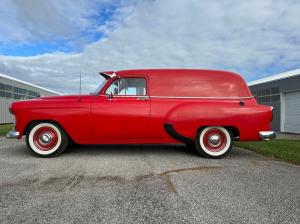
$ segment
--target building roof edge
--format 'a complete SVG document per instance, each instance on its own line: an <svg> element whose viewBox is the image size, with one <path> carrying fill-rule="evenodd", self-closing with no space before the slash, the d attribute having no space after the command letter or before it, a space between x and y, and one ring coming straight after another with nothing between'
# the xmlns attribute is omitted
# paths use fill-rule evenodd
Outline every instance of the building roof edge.
<svg viewBox="0 0 300 224"><path fill-rule="evenodd" d="M248 82L247 84L248 86L252 86L255 85L269 82L277 80L279 80L292 77L299 75L300 75L300 69L296 69L294 70L293 70L281 73L266 77L256 80Z"/></svg>
<svg viewBox="0 0 300 224"><path fill-rule="evenodd" d="M62 95L61 93L45 88L31 83L24 81L21 80L10 76L6 75L2 73L0 73L0 77L2 77L10 80L13 81L23 84L33 87L38 88L38 89L53 93L60 95Z"/></svg>

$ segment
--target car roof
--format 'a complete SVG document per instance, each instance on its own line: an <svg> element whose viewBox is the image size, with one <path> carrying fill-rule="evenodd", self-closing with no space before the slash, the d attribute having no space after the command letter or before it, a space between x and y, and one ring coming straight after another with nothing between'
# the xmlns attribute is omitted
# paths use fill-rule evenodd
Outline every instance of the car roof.
<svg viewBox="0 0 300 224"><path fill-rule="evenodd" d="M119 77L141 76L145 76L149 78L150 94L155 95L167 96L168 94L172 94L172 96L210 96L252 96L245 82L241 76L235 73L226 71L219 70L197 69L136 69L134 70L125 70L117 71L113 73Z"/></svg>
<svg viewBox="0 0 300 224"><path fill-rule="evenodd" d="M222 74L226 74L237 75L237 74L232 72L220 70L201 69L133 69L131 70L120 70L115 72L116 74L120 76L124 75L137 74L145 74L149 75L161 73L162 74L174 74L175 72L180 73L184 72L186 74L196 74L194 73L209 74L215 73Z"/></svg>

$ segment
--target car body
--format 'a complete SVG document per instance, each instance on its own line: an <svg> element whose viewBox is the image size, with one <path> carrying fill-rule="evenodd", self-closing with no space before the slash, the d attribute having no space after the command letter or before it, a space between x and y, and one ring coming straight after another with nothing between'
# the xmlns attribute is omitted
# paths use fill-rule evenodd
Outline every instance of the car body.
<svg viewBox="0 0 300 224"><path fill-rule="evenodd" d="M79 144L137 144L184 143L190 146L195 146L199 152L213 158L223 157L231 147L233 140L252 141L274 138L276 134L270 130L270 123L272 119L272 106L258 105L241 76L231 72L212 70L182 69L146 69L144 70L127 70L114 72L110 71L100 73L105 79L96 92L89 95L71 95L47 97L40 97L35 99L13 102L9 110L16 116L15 130L8 133L7 137L14 137L21 138L26 135L29 148L41 146L44 155L34 151L34 153L43 156L53 156L42 146L48 144L47 140L59 140L52 126L47 132L47 124L51 124L64 134L66 139L70 139ZM230 143L225 153L219 153L212 155L201 150L207 146L211 145L213 150L220 144ZM29 135L31 130L41 123L45 124L36 136L32 134L30 143ZM201 142L199 139L204 130L209 132L206 140ZM222 142L222 137L226 139L226 143Z"/></svg>

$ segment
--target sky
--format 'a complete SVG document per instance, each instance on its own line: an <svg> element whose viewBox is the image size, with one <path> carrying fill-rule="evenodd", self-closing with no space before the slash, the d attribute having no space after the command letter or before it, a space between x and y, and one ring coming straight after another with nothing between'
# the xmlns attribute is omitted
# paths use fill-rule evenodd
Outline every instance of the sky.
<svg viewBox="0 0 300 224"><path fill-rule="evenodd" d="M246 81L250 81L289 70L300 68L300 0L209 0L63 0L0 0L0 72L25 81L66 94L78 93L79 84L79 74L82 73L82 80L83 92L91 92L103 81L97 72L104 71L146 68L189 68L218 69L232 71L241 74Z"/></svg>

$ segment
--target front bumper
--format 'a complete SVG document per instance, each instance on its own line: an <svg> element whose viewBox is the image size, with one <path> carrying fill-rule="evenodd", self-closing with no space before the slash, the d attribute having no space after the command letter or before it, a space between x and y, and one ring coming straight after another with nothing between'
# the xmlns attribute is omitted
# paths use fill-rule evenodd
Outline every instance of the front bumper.
<svg viewBox="0 0 300 224"><path fill-rule="evenodd" d="M259 134L260 139L263 140L268 140L276 138L276 135L274 131L260 131Z"/></svg>
<svg viewBox="0 0 300 224"><path fill-rule="evenodd" d="M10 131L6 134L6 138L9 139L17 139L19 136L19 132L15 131L16 130L12 130Z"/></svg>

